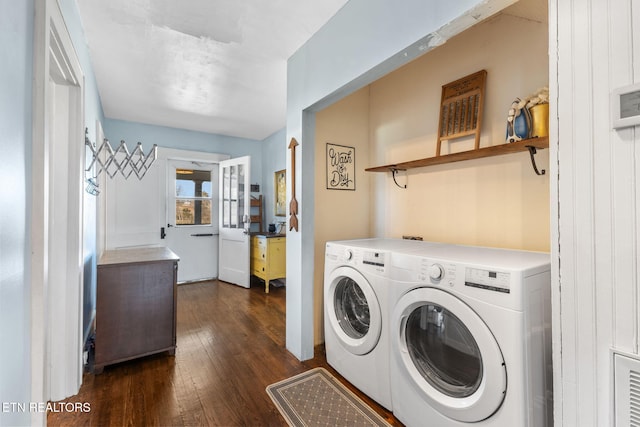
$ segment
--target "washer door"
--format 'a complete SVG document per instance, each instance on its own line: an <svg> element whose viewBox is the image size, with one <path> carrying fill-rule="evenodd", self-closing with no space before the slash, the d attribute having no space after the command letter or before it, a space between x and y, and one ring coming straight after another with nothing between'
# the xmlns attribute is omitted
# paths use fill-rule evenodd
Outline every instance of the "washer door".
<svg viewBox="0 0 640 427"><path fill-rule="evenodd" d="M380 336L382 322L380 305L372 287L362 274L353 268L343 266L334 270L328 278L328 284L325 288L325 295L326 315L333 330L336 334L341 344L350 352L357 355L362 355L370 352L377 344Z"/></svg>
<svg viewBox="0 0 640 427"><path fill-rule="evenodd" d="M394 331L400 332L393 340L395 353L400 356L401 374L410 377L425 400L443 415L462 422L477 422L490 417L502 404L506 391L506 369L501 351L493 335L485 323L468 305L449 293L433 288L420 288L409 292L400 299L394 311L393 318Z"/></svg>

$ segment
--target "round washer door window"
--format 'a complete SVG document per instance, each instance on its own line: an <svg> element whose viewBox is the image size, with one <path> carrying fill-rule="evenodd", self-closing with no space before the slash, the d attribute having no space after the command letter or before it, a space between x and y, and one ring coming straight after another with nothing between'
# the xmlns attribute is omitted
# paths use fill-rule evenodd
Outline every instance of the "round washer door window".
<svg viewBox="0 0 640 427"><path fill-rule="evenodd" d="M382 317L380 307L373 288L361 273L351 267L339 267L331 273L329 280L329 286L325 288L325 303L327 307L325 314L328 318L332 328L342 345L355 355L362 355L368 353L377 345L381 331Z"/></svg>
<svg viewBox="0 0 640 427"><path fill-rule="evenodd" d="M394 312L394 330L400 331L394 350L399 352L405 374L410 376L429 404L443 414L458 421L475 422L488 418L501 406L506 390L506 371L503 357L495 338L482 319L466 304L451 294L434 288L421 288L409 292L400 299Z"/></svg>

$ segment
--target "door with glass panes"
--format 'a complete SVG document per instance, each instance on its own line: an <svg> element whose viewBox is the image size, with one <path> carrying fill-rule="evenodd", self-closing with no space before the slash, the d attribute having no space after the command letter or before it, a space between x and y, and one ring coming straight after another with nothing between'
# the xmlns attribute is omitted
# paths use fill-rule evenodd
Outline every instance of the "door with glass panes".
<svg viewBox="0 0 640 427"><path fill-rule="evenodd" d="M219 178L220 182L219 191L219 279L234 284L248 288L250 284L250 240L249 236L250 220L250 156L245 156L220 162Z"/></svg>
<svg viewBox="0 0 640 427"><path fill-rule="evenodd" d="M178 282L184 282L204 280L218 277L217 263L213 261L217 258L218 244L218 222L216 216L218 212L218 164L190 161L170 160L168 164L168 183L166 245L180 257L178 273Z"/></svg>

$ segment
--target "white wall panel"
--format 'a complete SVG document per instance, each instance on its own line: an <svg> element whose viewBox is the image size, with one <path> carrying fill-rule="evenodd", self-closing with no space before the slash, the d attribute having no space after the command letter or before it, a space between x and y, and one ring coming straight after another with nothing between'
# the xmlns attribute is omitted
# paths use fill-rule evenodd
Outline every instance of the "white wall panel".
<svg viewBox="0 0 640 427"><path fill-rule="evenodd" d="M631 141L631 149L633 153L633 179L628 180L633 184L633 191L630 195L634 199L633 210L633 224L632 245L629 258L629 279L628 283L634 284L632 291L633 298L628 298L633 300L633 313L635 320L634 351L635 355L640 353L640 312L639 308L640 304L640 293L638 289L639 279L638 273L640 252L640 178L638 169L640 165L640 149L637 145L640 140L640 133L638 133L638 127L628 130ZM640 82L640 9L636 0L624 3L625 11L631 19L630 27L627 20L625 21L630 28L631 34L631 49L627 50L627 58L631 59L633 74L632 79L633 83Z"/></svg>
<svg viewBox="0 0 640 427"><path fill-rule="evenodd" d="M552 62L551 84L557 78L557 131L556 135L558 168L557 187L558 224L558 233L553 238L559 249L558 277L554 278L554 328L555 426L598 426L612 424L611 348L638 355L638 333L639 329L637 259L640 240L637 227L639 194L637 167L640 162L634 130L613 131L610 124L610 93L615 88L640 81L637 51L640 25L640 12L631 7L633 0L591 1L567 1L551 0L550 38L551 56L557 55L557 76Z"/></svg>
<svg viewBox="0 0 640 427"><path fill-rule="evenodd" d="M611 281L616 284L613 288L614 296L614 305L613 346L620 350L637 353L637 325L632 319L637 319L636 282L630 275L634 242L633 230L636 224L632 214L636 203L631 195L634 187L633 176L633 128L611 132L608 142L611 150L612 173L611 178L612 234L613 238L612 269ZM609 53L611 89L633 82L632 65L632 46L631 2L627 0L618 0L611 3L610 29L609 45L617 47Z"/></svg>
<svg viewBox="0 0 640 427"><path fill-rule="evenodd" d="M610 133L609 122L608 84L593 86L593 114L591 124L593 145L594 193L594 253L596 261L594 267L594 311L599 321L592 322L595 326L594 346L596 350L595 359L596 370L592 368L592 372L599 372L605 379L610 366L609 349L613 324L611 312L613 308L613 289L611 285L613 235L611 231L612 217L612 205L611 178L612 173L611 152L611 145L607 143ZM600 35L609 33L608 11L607 2L592 2L591 16L600 17L600 19L591 19L590 38L592 57L606 56L609 49L609 39ZM609 401L610 391L610 382L606 381L601 383L597 377L592 375L596 383L593 398L593 419L596 425L610 425L610 410L599 410L598 403ZM608 66L592 66L592 82L609 82L610 71Z"/></svg>

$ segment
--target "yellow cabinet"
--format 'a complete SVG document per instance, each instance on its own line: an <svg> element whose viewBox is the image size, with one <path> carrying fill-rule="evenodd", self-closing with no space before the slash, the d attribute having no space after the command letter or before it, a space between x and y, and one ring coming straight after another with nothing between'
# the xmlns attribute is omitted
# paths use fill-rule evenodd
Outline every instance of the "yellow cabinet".
<svg viewBox="0 0 640 427"><path fill-rule="evenodd" d="M272 280L286 277L286 237L278 235L271 236L259 234L252 236L251 249L251 274L261 279L265 282L265 292L269 293L269 282Z"/></svg>

